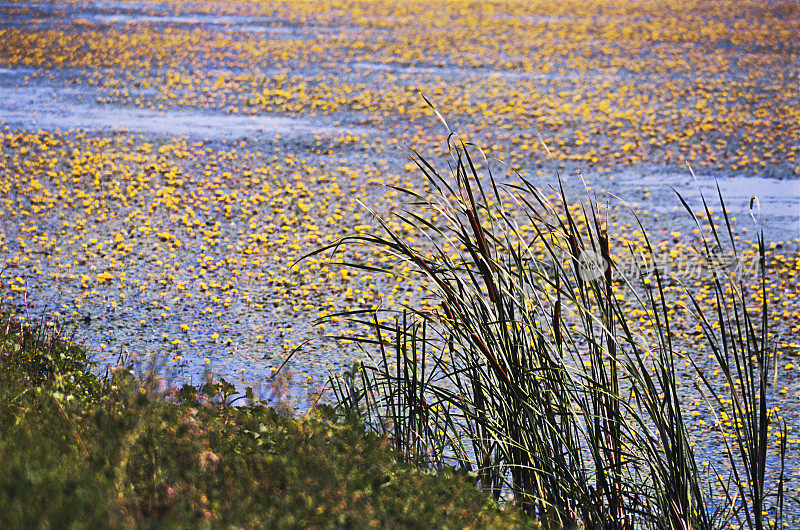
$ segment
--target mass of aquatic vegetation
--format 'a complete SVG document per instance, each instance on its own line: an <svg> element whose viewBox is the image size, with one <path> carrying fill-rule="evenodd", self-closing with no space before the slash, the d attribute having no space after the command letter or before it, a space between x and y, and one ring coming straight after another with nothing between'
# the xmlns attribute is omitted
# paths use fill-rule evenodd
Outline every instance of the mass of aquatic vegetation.
<svg viewBox="0 0 800 530"><path fill-rule="evenodd" d="M442 170L418 154L414 162L436 192L423 194L403 188L407 207L394 213L394 220L416 226L420 242L407 238L379 217L379 230L349 234L319 252L350 246L377 247L396 257L400 266L380 271L402 281L425 279L430 285L427 298L417 303L382 307L375 311L346 311L339 314L367 330L355 339L373 359L334 379L335 398L344 415L361 419L411 461L434 469L454 467L477 475L481 488L498 499L506 495L545 528L764 528L789 525L789 504L798 505L787 486L794 460L787 460L790 410L783 408L779 334L771 319L763 234L751 248L753 268L743 267L745 251L736 240L722 194L715 197L725 220L706 226L681 195L676 195L702 234L695 248L702 261L705 290L672 271L652 266L655 250L646 234L637 248L618 240L608 224L607 209L592 198L575 203L561 187L554 201L524 177L504 183L477 171L474 160L481 152L452 134L448 161ZM674 331L678 320L694 323L697 332L690 341ZM622 273L628 260L641 260L634 278ZM701 211L710 219L710 205L702 195ZM350 267L374 271L369 265L352 261ZM751 220L758 224L755 196ZM729 251L734 260L720 259Z"/></svg>
<svg viewBox="0 0 800 530"><path fill-rule="evenodd" d="M800 240L784 215L729 201L723 193L696 194L694 185L758 182L792 209L790 180L799 176L798 3L790 1L634 1L312 0L101 2L63 1L0 4L0 96L0 211L0 296L8 304L0 334L0 484L0 525L9 527L118 526L470 527L531 525L618 528L758 528L797 525L800 370ZM434 100L460 134L452 136L420 93ZM141 373L127 366L150 358L159 362Z"/></svg>

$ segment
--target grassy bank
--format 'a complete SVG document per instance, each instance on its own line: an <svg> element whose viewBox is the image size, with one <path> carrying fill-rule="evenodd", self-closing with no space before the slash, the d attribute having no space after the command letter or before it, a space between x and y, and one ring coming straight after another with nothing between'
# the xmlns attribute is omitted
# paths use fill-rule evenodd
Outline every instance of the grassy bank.
<svg viewBox="0 0 800 530"><path fill-rule="evenodd" d="M104 377L93 376L85 351L54 334L50 328L26 329L6 320L0 328L0 498L0 525L4 528L193 527L453 527L524 527L519 515L498 509L464 474L423 472L398 461L385 439L368 433L355 423L338 422L332 409L320 406L303 419L292 419L251 398L232 405L233 387L224 382L211 382L198 389L186 386L179 390L159 390L158 380L140 381L123 366Z"/></svg>

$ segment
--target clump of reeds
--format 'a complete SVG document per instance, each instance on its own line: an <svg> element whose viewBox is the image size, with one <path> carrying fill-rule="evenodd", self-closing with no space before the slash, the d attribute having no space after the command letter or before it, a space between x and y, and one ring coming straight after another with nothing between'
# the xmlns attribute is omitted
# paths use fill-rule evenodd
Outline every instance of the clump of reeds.
<svg viewBox="0 0 800 530"><path fill-rule="evenodd" d="M734 524L750 528L766 528L765 510L772 506L782 518L783 473L770 485L765 463L774 449L783 464L785 456L785 427L777 421L771 403L775 362L769 337L763 235L759 239L761 305L752 306L748 278L722 269L711 278L713 299L706 309L689 287L685 289L707 349L688 354L695 390L721 418L716 436L727 450L706 470L699 469L694 433L687 423L681 373L670 298L665 291L668 280L657 268L642 282L617 274L615 247L598 204L592 199L573 205L562 187L556 190L554 202L523 177L507 185L477 171L469 146L451 137L448 171L442 173L415 152L414 160L433 193L401 189L409 200L397 219L414 227L427 243L416 247L382 220L379 232L350 235L336 244L371 245L398 258L394 274L423 276L433 288L429 299L407 307L388 308L367 318L362 312L348 315L373 331L356 338L375 357L373 365L358 365L335 384L339 406L388 436L404 457L421 465L460 467L475 473L481 486L498 497L510 491L514 500L546 527L718 529ZM711 261L724 239L714 226L698 251ZM644 325L629 315L631 301L648 315ZM724 228L737 255L732 229L726 215ZM784 433L778 448L769 435L776 430ZM639 252L653 257L650 241ZM714 369L722 373L722 380L709 375Z"/></svg>

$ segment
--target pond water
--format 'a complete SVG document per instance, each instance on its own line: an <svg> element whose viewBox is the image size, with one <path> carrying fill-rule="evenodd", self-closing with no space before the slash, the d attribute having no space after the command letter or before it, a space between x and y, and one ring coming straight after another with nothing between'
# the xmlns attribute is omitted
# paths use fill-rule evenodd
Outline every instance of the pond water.
<svg viewBox="0 0 800 530"><path fill-rule="evenodd" d="M32 83L27 86L12 86L0 83L0 123L15 129L27 129L51 131L96 131L121 130L165 137L185 136L200 139L239 138L251 138L278 134L288 136L312 135L322 133L340 133L365 134L370 130L363 127L344 127L318 120L314 122L308 119L276 116L239 116L218 111L166 110L162 111L114 106L106 106L86 102L93 99L91 91ZM0 70L0 82L4 76L15 78L23 74L13 71L7 73Z"/></svg>
<svg viewBox="0 0 800 530"><path fill-rule="evenodd" d="M311 388L320 388L329 374L347 367L360 353L340 346L313 324L328 297L347 305L360 298L319 285L310 295L302 287L316 282L310 274L259 291L265 282L258 273L290 276L281 257L292 263L326 236L338 236L357 225L353 213L370 217L360 201L382 213L396 211L389 188L379 188L375 180L397 172L398 182L420 182L419 175L401 171L406 160L396 145L442 144L442 130L431 112L414 122L399 88L424 87L438 76L447 85L491 80L498 85L536 80L543 92L509 101L499 88L488 103L474 96L475 103L498 109L498 124L511 103L527 105L538 112L541 99L581 83L624 82L640 74L623 68L520 70L514 63L451 55L447 46L435 58L386 52L383 57L365 57L361 50L377 42L389 49L400 36L383 27L364 36L365 43L347 44L340 56L327 58L325 46L301 62L304 46L279 41L287 36L312 39L321 33L332 37L359 31L347 18L331 26L315 20L299 26L290 13L276 16L221 12L183 12L161 2L91 2L56 5L45 2L0 3L5 27L28 29L35 22L61 35L64 55L91 30L99 35L110 26L135 38L144 27L183 37L223 31L234 33L224 49L176 47L172 53L185 53L181 63L169 63L170 57L149 58L158 49L131 45L131 66L115 69L109 56L94 67L80 63L81 56L60 66L32 67L15 56L0 64L0 124L8 130L59 132L72 139L81 135L122 138L128 133L137 140L124 149L147 151L143 143L167 144L182 136L187 144L202 143L182 157L152 156L141 167L126 159L131 169L123 178L105 165L88 166L103 177L98 188L131 185L141 171L153 187L128 206L109 201L105 208L118 214L114 220L98 221L81 211L82 200L27 218L28 204L0 217L9 251L27 257L17 240L34 221L42 235L59 239L60 254L43 252L17 262L7 276L25 278L31 290L22 305L33 315L56 309L72 321L76 336L106 361L120 351L158 359L176 381L198 381L208 369L237 383L270 385L272 369L280 365L294 346L308 339L318 341L295 355L288 372L293 400L303 409ZM800 180L771 178L758 172L708 173L698 168L696 181L681 167L638 163L629 168L606 160L610 173L585 173L582 180L571 166L561 172L570 193L580 193L585 181L592 191L642 212L658 235L693 228L676 200L676 190L697 208L701 192L715 204L717 183L744 237L754 237L750 212L751 196L757 195L761 223L768 241L788 241L800 237ZM173 211L161 205L148 215L157 231L136 241L120 267L130 278L150 282L150 288L112 282L81 286L80 275L96 276L108 266L98 257L81 258L90 242L117 232L132 240L145 220L135 215L164 197L154 187L181 195L181 207L190 206L206 229L219 222L220 246L204 252L219 264L225 259L224 245L252 246L248 237L265 233L265 226L317 199L328 209L316 208L273 230L271 239L286 231L286 247L270 247L265 262L249 261L238 269L219 267L199 279L195 267L206 235L185 236L188 245L166 249L157 232L184 229ZM230 112L254 86L235 85L218 100L204 82L253 72L305 76L311 91L324 85L335 112L309 111L308 95L294 96L286 87L254 115ZM205 191L215 197L256 196L261 184L245 183L244 174L262 170L274 189L292 188L280 201L226 213L224 198L204 212L193 193L216 177L221 182ZM197 97L189 105L154 99L164 91L136 86L139 76L152 75L163 83L166 74L183 74L195 82L175 87ZM110 89L71 82L95 77L123 85L132 96L153 104L145 109L129 103L97 103ZM533 176L541 166L506 136L500 148L519 151L520 169ZM369 109L364 94L348 92L347 87L372 80L379 106ZM210 288L222 302L211 302L198 286L212 281L236 286L237 295ZM84 175L73 191L93 195L89 179L75 164L53 170ZM316 233L303 232L310 224L322 224L339 207L340 226L328 226ZM182 171L183 184L167 184L167 171L147 167L167 164ZM557 183L547 165L537 183L544 188ZM569 17L532 17L531 22L566 22ZM319 182L305 182L311 168L321 168ZM29 176L5 171L1 178L25 181ZM67 235L61 225L82 223L83 228ZM54 257L71 261L71 279ZM494 128L492 119L476 120L485 132ZM435 66L459 61L492 66ZM587 129L570 113L564 124ZM537 132L527 120L521 128L530 138ZM281 111L287 99L302 110ZM394 287L366 279L360 290L373 283L388 290ZM449 100L455 105L470 98L460 93ZM641 76L649 80L659 75L643 68ZM16 206L23 205L13 193L6 197ZM298 180L310 189L297 195ZM4 147L2 154L12 160L15 152ZM573 107L582 101L577 96L568 100ZM665 78L683 79L672 71Z"/></svg>
<svg viewBox="0 0 800 530"><path fill-rule="evenodd" d="M542 32L508 31L497 23L512 19L535 28L572 26L574 16L496 12L442 26L443 17L418 23L405 11L381 17L365 12L303 13L296 9L265 11L260 3L87 2L0 2L0 198L1 298L28 320L53 319L91 352L101 369L121 357L133 358L143 371L154 370L170 385L201 382L209 373L306 411L317 398L331 399L327 380L367 354L341 339L356 329L344 323L319 325L318 319L346 309L396 306L405 296L416 301L430 293L430 285L381 278L389 258L358 248L326 261L301 258L343 235L376 226L372 211L385 218L402 209L393 186L423 188L421 173L406 160L410 148L445 167L445 131L432 111L420 103L420 92L437 102L451 124L465 123L470 140L482 145L496 175L512 167L545 191L562 184L572 198L593 194L599 203L618 207L610 220L626 235L636 238L634 212L666 251L698 243L676 192L700 212L703 194L718 217L717 185L743 243L762 229L782 271L772 288L777 342L782 350L780 407L795 430L800 430L800 383L790 367L797 364L800 292L793 270L800 270L800 185L794 122L763 117L775 110L796 118L796 54L788 61L765 43L732 46L726 39L698 42L664 38L616 48L626 39L577 29L547 40ZM696 164L694 179L683 161L718 152L726 164ZM369 263L375 273L342 272L340 258ZM583 156L547 159L536 138L540 132L553 150ZM648 131L652 153L670 152L661 159L635 144ZM614 28L617 21L602 13L591 24ZM699 135L710 130L718 135L694 152ZM692 49L706 47L717 56L689 58ZM741 161L744 151L761 158L759 166ZM418 50L401 46L411 34L420 42ZM416 236L397 223L396 229L411 241ZM792 445L791 466L797 474L797 449ZM718 115L704 109L731 104ZM697 427L707 441L715 435ZM692 329L679 329L693 342Z"/></svg>

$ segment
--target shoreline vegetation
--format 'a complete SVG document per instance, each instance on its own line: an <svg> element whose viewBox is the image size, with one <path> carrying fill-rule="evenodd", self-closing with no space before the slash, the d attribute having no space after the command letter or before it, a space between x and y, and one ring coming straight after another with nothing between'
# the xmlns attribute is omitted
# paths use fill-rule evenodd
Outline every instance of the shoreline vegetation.
<svg viewBox="0 0 800 530"><path fill-rule="evenodd" d="M656 254L644 226L638 246L617 241L601 204L588 193L577 201L559 187L549 196L524 177L502 184L477 160L486 160L483 151L451 134L444 172L415 152L414 161L433 193L397 188L407 206L386 219L376 216L379 230L348 235L317 252L336 251L345 246L372 247L397 258L384 272L400 283L427 281L430 296L414 304L336 314L368 331L354 338L375 361L355 367L335 382L337 400L347 416L358 417L413 462L426 467L453 466L477 474L480 487L498 499L509 491L517 505L546 528L763 528L789 526L784 514L790 502L786 493L788 427L775 396L783 382L778 369L778 341L770 316L764 236L747 248L738 241L719 188L714 207L724 213L718 224L704 195L698 215L680 194L676 197L701 234L693 247L706 267L701 281L688 282L652 265ZM687 324L696 328L695 341L683 342L675 327ZM701 411L714 419L712 430L689 421ZM619 272L638 256L639 276L631 278ZM417 236L411 240L393 228L410 225ZM752 221L758 226L758 202L754 196L750 204ZM375 274L376 268L353 261L348 266Z"/></svg>
<svg viewBox="0 0 800 530"><path fill-rule="evenodd" d="M22 326L4 317L0 331L0 459L0 526L6 528L160 528L164 527L365 528L371 527L514 528L532 525L512 508L502 510L484 493L474 487L474 479L464 472L423 470L402 462L386 439L365 431L361 424L342 421L330 406L319 405L302 418L292 417L255 399L250 388L237 398L235 388L224 380L207 382L199 388L164 389L157 379L137 377L131 367L120 364L101 377L93 374L86 352L44 326Z"/></svg>
<svg viewBox="0 0 800 530"><path fill-rule="evenodd" d="M703 226L691 207L677 195L703 235L696 249L708 265L726 251L757 265L755 271L722 266L709 268L710 300L700 301L694 289L655 267L633 280L619 273L621 250L594 199L575 202L560 188L555 203L523 177L506 185L475 168L471 146L450 135L448 170L441 172L419 154L413 160L434 191L424 195L400 187L407 209L394 213L399 223L413 226L426 246L416 246L378 217L378 230L354 232L312 255L352 245L379 248L396 257L382 272L405 280L427 279L431 296L411 305L338 313L324 317L349 320L367 333L347 336L374 359L332 378L333 404L314 405L302 419L222 380L170 389L154 375L142 377L122 360L102 376L94 375L86 351L60 337L56 324L22 325L7 318L0 333L0 420L3 424L0 503L5 524L16 527L113 526L447 527L632 528L706 529L786 527L787 427L773 396L780 382L767 302L764 240L760 236L753 255L745 256L726 214L722 225ZM700 341L687 355L674 332L676 284L687 299L682 312L695 320ZM715 420L714 429L698 429L689 422L688 398L701 400ZM653 256L647 237L630 255ZM633 319L631 300L648 318ZM711 220L711 209L703 197L703 214ZM369 266L354 261L346 266L362 270Z"/></svg>

